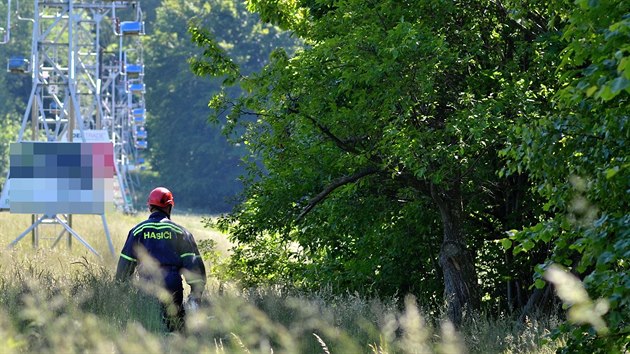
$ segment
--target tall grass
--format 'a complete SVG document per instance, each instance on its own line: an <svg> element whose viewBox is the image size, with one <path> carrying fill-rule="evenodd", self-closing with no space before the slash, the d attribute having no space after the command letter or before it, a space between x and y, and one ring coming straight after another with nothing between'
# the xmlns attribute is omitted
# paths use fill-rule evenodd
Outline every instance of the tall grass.
<svg viewBox="0 0 630 354"><path fill-rule="evenodd" d="M51 241L42 238L39 249L32 249L28 236L13 249L0 251L0 347L3 353L37 352L42 353L72 353L79 352L108 353L465 353L552 353L560 343L544 343L545 334L556 325L554 318L530 319L524 324L518 324L510 317L493 319L480 314L457 331L437 314L427 316L416 299L407 296L404 301L366 298L358 294L335 295L324 289L316 293L302 293L282 288L261 288L245 289L210 278L201 308L188 316L186 334L167 334L159 318L159 306L153 298L131 283L120 284L112 280L117 258L109 256L100 218L89 216L76 216L73 220L74 228L105 257L99 259L75 242L70 250L65 242L50 250ZM0 213L0 243L6 245L29 226L30 216ZM108 224L116 250L120 250L128 229L146 215L131 216L109 213ZM187 215L174 215L174 220L192 229L198 239L211 239L224 250L228 244L220 233L202 228L201 216ZM53 239L60 230L52 230Z"/></svg>

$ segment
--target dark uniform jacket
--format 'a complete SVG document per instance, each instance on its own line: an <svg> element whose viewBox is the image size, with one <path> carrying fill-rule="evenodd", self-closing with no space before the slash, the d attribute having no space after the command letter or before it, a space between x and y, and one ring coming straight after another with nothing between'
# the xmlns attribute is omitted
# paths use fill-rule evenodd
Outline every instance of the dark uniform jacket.
<svg viewBox="0 0 630 354"><path fill-rule="evenodd" d="M150 256L159 262L167 289L173 292L182 290L181 275L182 273L186 281L192 288L191 294L200 295L205 285L206 277L205 267L199 253L198 248L191 233L181 226L171 221L166 214L160 211L156 211L151 214L148 219L140 223L130 230L125 244L121 252L116 275L116 279L123 280L129 278L133 273L139 261L137 253L140 245L144 248Z"/></svg>

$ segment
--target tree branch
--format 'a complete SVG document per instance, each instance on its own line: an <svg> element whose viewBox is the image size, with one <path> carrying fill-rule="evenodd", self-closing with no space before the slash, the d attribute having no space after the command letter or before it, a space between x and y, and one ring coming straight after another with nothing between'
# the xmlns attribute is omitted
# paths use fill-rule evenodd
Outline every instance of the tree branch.
<svg viewBox="0 0 630 354"><path fill-rule="evenodd" d="M310 199L306 206L298 216L296 220L298 222L307 214L318 204L323 200L331 193L336 189L342 186L347 184L352 183L366 176L379 172L379 170L375 167L368 167L352 175L346 176L341 177L335 180L322 191L314 197Z"/></svg>
<svg viewBox="0 0 630 354"><path fill-rule="evenodd" d="M310 120L313 124L315 126L326 136L336 144L341 150L355 154L358 154L358 151L354 147L350 146L345 142L340 139L336 136L325 126L321 124L314 118L310 116L305 116L306 119Z"/></svg>
<svg viewBox="0 0 630 354"><path fill-rule="evenodd" d="M287 110L291 113L300 114L305 118L311 122L318 130L332 141L338 147L343 151L358 155L359 151L354 147L350 145L346 142L342 140L334 134L331 131L328 127L324 125L319 122L313 117L309 115L301 113L295 107L289 106ZM297 100L289 95L288 99L295 104Z"/></svg>
<svg viewBox="0 0 630 354"><path fill-rule="evenodd" d="M521 29L525 33L528 38L528 40L532 40L541 34L544 33L545 29L544 21L540 15L529 10L526 18L532 21L536 27L537 30L533 30L528 28L511 17L507 8L502 4L500 0L491 0L491 4L492 2L500 12L504 19L513 25ZM540 23L543 22L543 24Z"/></svg>

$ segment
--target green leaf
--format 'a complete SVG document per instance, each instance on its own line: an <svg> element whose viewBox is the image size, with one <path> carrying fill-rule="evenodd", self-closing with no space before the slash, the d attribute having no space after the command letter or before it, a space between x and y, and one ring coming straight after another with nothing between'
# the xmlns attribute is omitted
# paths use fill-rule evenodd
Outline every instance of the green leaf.
<svg viewBox="0 0 630 354"><path fill-rule="evenodd" d="M552 233L548 231L544 231L539 234L540 239L546 243L550 242L551 239L553 235Z"/></svg>
<svg viewBox="0 0 630 354"><path fill-rule="evenodd" d="M581 7L583 9L587 9L589 5L589 4L588 0L576 0L575 3Z"/></svg>
<svg viewBox="0 0 630 354"><path fill-rule="evenodd" d="M534 248L535 244L534 242L528 239L529 240L525 240L522 244L524 251L528 251Z"/></svg>
<svg viewBox="0 0 630 354"><path fill-rule="evenodd" d="M546 283L544 280L539 278L540 279L536 279L534 285L537 289L541 289L545 287Z"/></svg>
<svg viewBox="0 0 630 354"><path fill-rule="evenodd" d="M597 91L598 87L594 85L590 87L586 90L586 93L587 97L590 97Z"/></svg>
<svg viewBox="0 0 630 354"><path fill-rule="evenodd" d="M620 168L619 166L616 166L612 168L606 170L606 179L610 179L616 175L619 172Z"/></svg>
<svg viewBox="0 0 630 354"><path fill-rule="evenodd" d="M616 94L625 89L629 87L630 87L630 80L627 79L623 77L617 77L617 78L613 80L611 85L612 93Z"/></svg>
<svg viewBox="0 0 630 354"><path fill-rule="evenodd" d="M610 100L616 96L616 94L612 91L611 86L607 85L603 85L600 89L596 95L596 97L600 98L605 101L606 101Z"/></svg>
<svg viewBox="0 0 630 354"><path fill-rule="evenodd" d="M597 264L601 266L604 265L608 264L615 260L615 258L614 254L608 251L607 251L603 253L598 257Z"/></svg>
<svg viewBox="0 0 630 354"><path fill-rule="evenodd" d="M512 241L510 239L506 238L505 238L501 240L501 243L504 249L507 250L511 248L512 246Z"/></svg>
<svg viewBox="0 0 630 354"><path fill-rule="evenodd" d="M630 57L623 57L619 62L617 69L617 72L623 75L624 78L629 79L630 79Z"/></svg>

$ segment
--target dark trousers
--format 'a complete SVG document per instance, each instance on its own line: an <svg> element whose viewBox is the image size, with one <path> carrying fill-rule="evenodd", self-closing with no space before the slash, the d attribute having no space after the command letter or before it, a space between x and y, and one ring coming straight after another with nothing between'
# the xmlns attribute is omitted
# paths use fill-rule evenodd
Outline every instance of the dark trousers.
<svg viewBox="0 0 630 354"><path fill-rule="evenodd" d="M169 332L183 331L185 327L185 311L183 305L183 289L181 277L179 272L168 272L165 276L165 287L172 295L171 301L161 302L161 306L162 318Z"/></svg>

